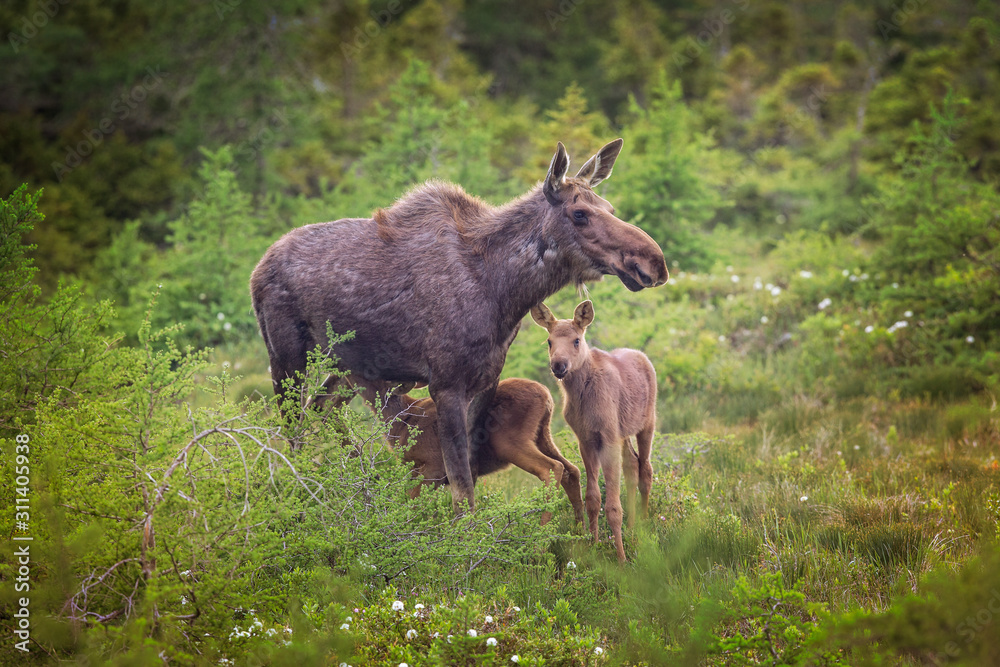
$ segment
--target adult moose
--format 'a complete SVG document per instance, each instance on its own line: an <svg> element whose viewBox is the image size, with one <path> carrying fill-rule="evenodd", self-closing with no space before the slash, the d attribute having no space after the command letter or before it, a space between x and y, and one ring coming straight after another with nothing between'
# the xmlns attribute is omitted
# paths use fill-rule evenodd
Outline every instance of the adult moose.
<svg viewBox="0 0 1000 667"><path fill-rule="evenodd" d="M616 138L585 163L575 177L567 177L570 157L560 142L543 183L503 206L493 207L450 184L432 181L415 188L387 209L377 209L371 219L354 218L303 226L286 234L268 250L252 274L250 283L253 305L270 358L275 393L284 392L283 381L306 368L307 351L326 344L326 321L338 333L354 332L353 338L332 348L354 383L385 392L397 383L427 383L437 409L439 436L457 513L464 502L474 508L470 450L488 437L487 411L514 334L530 308L569 283L602 279L602 275L615 275L632 291L664 284L669 276L661 249L644 231L615 217L613 207L591 190L610 174L624 141Z"/></svg>

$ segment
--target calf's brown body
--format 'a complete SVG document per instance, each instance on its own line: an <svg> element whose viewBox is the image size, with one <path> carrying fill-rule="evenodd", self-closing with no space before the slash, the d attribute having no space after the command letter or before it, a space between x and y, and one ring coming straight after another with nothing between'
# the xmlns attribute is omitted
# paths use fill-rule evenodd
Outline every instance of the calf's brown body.
<svg viewBox="0 0 1000 667"><path fill-rule="evenodd" d="M476 449L470 463L474 478L496 472L514 465L537 477L546 484L554 480L563 487L573 507L576 520L583 522L583 512L579 469L563 456L551 436L551 419L554 409L552 396L544 385L527 379L513 378L500 381L487 411L486 427L490 437ZM404 460L412 463L423 484L437 486L449 482L438 434L438 413L431 398L414 398L407 395L391 395L380 402L380 409L384 418L393 420L390 426L390 439L403 453ZM366 392L365 398L377 403L381 400ZM411 493L414 498L421 490L417 486Z"/></svg>

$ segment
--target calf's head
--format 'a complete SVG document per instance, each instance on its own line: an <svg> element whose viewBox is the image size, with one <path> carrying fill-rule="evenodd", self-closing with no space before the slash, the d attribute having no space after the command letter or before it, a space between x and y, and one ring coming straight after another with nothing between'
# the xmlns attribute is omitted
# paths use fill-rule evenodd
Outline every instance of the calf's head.
<svg viewBox="0 0 1000 667"><path fill-rule="evenodd" d="M642 230L617 218L610 203L593 192L594 187L609 177L624 142L619 138L609 143L587 161L574 177L567 177L569 157L563 144L559 143L542 187L545 198L552 208L551 237L570 252L577 265L577 281L598 280L603 275L616 275L629 290L635 291L664 284L669 277L662 250L652 238Z"/></svg>
<svg viewBox="0 0 1000 667"><path fill-rule="evenodd" d="M556 378L561 380L574 371L578 370L587 360L590 351L584 337L587 328L594 319L593 303L587 299L577 306L572 320L558 320L544 304L540 304L530 309L531 316L535 322L546 329L549 334L547 341L551 371Z"/></svg>

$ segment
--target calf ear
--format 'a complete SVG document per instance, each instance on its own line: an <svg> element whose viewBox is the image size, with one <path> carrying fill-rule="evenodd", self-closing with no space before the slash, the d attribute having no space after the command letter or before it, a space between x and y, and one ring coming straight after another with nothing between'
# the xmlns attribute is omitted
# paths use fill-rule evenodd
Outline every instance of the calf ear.
<svg viewBox="0 0 1000 667"><path fill-rule="evenodd" d="M588 182L591 188L595 187L610 176L617 158L623 145L623 139L619 138L607 144L596 154L585 163L578 173L576 177Z"/></svg>
<svg viewBox="0 0 1000 667"><path fill-rule="evenodd" d="M543 185L543 192L548 202L554 206L561 204L562 201L560 193L565 184L565 179L569 164L569 157L563 144L558 141L557 150L553 157Z"/></svg>
<svg viewBox="0 0 1000 667"><path fill-rule="evenodd" d="M578 305L574 314L574 325L581 330L585 330L592 322L594 320L595 314L592 302L590 300L586 300Z"/></svg>
<svg viewBox="0 0 1000 667"><path fill-rule="evenodd" d="M539 325L549 330L556 323L556 319L550 310L542 303L539 304L531 308L529 312L533 320Z"/></svg>

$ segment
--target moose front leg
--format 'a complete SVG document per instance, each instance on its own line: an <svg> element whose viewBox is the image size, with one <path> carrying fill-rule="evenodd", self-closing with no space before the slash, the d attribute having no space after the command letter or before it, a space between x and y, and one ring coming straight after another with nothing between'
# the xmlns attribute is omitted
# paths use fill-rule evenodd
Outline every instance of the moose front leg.
<svg viewBox="0 0 1000 667"><path fill-rule="evenodd" d="M470 511L474 509L474 481L472 475L469 456L469 444L466 418L469 401L462 392L436 391L431 387L431 393L438 413L438 434L445 467L453 498L453 507L457 515L465 511L464 503Z"/></svg>

